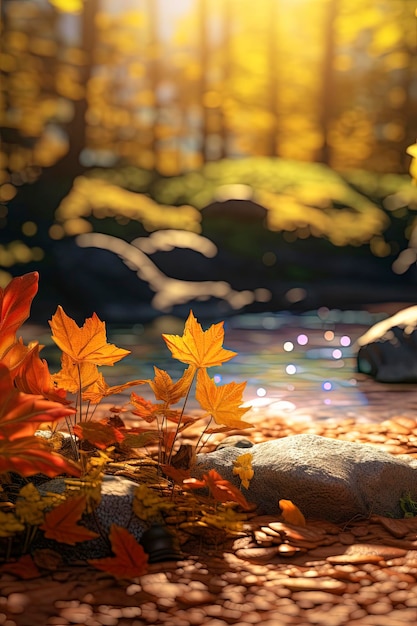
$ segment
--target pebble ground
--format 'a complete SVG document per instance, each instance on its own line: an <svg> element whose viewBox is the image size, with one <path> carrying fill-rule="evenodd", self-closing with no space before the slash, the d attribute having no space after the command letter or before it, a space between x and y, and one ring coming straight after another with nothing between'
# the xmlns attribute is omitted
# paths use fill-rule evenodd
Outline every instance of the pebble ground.
<svg viewBox="0 0 417 626"><path fill-rule="evenodd" d="M242 535L220 545L210 540L209 533L184 540L181 560L150 565L147 574L134 580L118 581L104 573L82 565L44 569L41 577L23 580L5 571L0 578L0 626L64 626L74 624L86 626L247 626L258 624L265 626L309 625L332 626L364 625L375 626L403 626L417 623L417 518L394 520L378 516L350 521L341 526L318 520L308 520L305 528L286 524L277 516L255 516L249 520ZM353 421L303 424L274 419L274 425L257 423L253 442L305 432L374 444L394 454L417 455L417 420L400 415L379 424L358 424Z"/></svg>

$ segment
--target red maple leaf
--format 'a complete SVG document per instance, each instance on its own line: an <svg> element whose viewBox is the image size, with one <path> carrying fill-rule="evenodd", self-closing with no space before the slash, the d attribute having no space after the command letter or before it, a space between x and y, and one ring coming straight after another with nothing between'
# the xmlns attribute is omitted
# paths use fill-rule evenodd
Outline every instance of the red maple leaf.
<svg viewBox="0 0 417 626"><path fill-rule="evenodd" d="M109 537L110 538L112 550L115 556L101 559L92 559L88 561L91 565L112 575L117 578L126 579L138 577L145 573L147 569L148 557L143 548L128 530L122 527L112 524Z"/></svg>

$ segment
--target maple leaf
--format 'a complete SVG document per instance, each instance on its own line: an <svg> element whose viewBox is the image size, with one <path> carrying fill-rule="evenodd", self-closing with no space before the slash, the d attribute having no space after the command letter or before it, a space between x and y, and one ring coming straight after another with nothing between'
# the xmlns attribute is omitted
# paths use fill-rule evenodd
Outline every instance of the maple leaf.
<svg viewBox="0 0 417 626"><path fill-rule="evenodd" d="M27 394L19 391L15 388L8 368L0 362L0 439L5 438L12 440L15 438L33 434L38 424L45 422L55 421L75 413L74 409L68 407L64 407L61 403L50 401L38 395Z"/></svg>
<svg viewBox="0 0 417 626"><path fill-rule="evenodd" d="M202 479L189 478L183 481L184 488L195 489L208 488L213 498L219 502L236 502L244 509L249 510L250 506L243 494L231 483L225 479L215 470L211 469L208 473L203 475Z"/></svg>
<svg viewBox="0 0 417 626"><path fill-rule="evenodd" d="M56 313L53 316L49 323L52 330L52 338L59 348L71 358L75 363L88 362L98 365L111 365L128 355L130 351L118 348L117 346L107 343L105 323L101 321L95 313L91 317L86 319L84 325L80 328L73 319L66 315L62 307L58 306Z"/></svg>
<svg viewBox="0 0 417 626"><path fill-rule="evenodd" d="M88 441L97 448L104 449L115 443L119 443L124 440L124 435L121 431L114 427L99 421L81 421L73 426L74 434L81 439Z"/></svg>
<svg viewBox="0 0 417 626"><path fill-rule="evenodd" d="M0 571L9 573L17 576L23 579L31 579L39 577L41 575L39 570L33 560L31 555L27 554L21 557L16 561L6 563L1 566Z"/></svg>
<svg viewBox="0 0 417 626"><path fill-rule="evenodd" d="M68 404L65 388L55 387L53 378L50 373L46 360L40 358L39 352L40 348L39 344L35 344L28 352L14 379L15 386L22 392L37 395L41 395L45 398L65 404Z"/></svg>
<svg viewBox="0 0 417 626"><path fill-rule="evenodd" d="M141 576L147 571L148 557L143 548L128 530L114 524L111 527L109 536L111 543L112 550L115 556L101 559L90 559L88 562L95 567L118 578L123 579L135 578Z"/></svg>
<svg viewBox="0 0 417 626"><path fill-rule="evenodd" d="M19 338L16 342L9 346L1 358L1 362L8 367L8 368L13 378L16 375L29 357L31 352L35 349L37 342L32 342L27 346L23 344L22 338Z"/></svg>
<svg viewBox="0 0 417 626"><path fill-rule="evenodd" d="M0 439L0 474L11 471L26 477L40 473L44 474L49 477L65 474L76 476L80 476L80 468L73 462L52 451L47 442L40 437L32 435L18 438L12 441L7 439Z"/></svg>
<svg viewBox="0 0 417 626"><path fill-rule="evenodd" d="M161 464L160 467L164 474L168 477L172 479L176 484L181 485L183 484L183 481L190 478L190 469L186 469L176 468L171 465Z"/></svg>
<svg viewBox="0 0 417 626"><path fill-rule="evenodd" d="M223 348L224 332L224 321L210 326L208 330L204 332L191 310L189 316L185 324L184 332L182 336L166 334L161 334L174 358L182 362L187 363L197 368L202 368L220 365L234 357L237 353Z"/></svg>
<svg viewBox="0 0 417 626"><path fill-rule="evenodd" d="M0 287L0 359L6 351L16 341L16 332L29 316L32 301L37 292L38 288L39 275L38 272L32 272L19 277L14 278L4 289Z"/></svg>
<svg viewBox="0 0 417 626"><path fill-rule="evenodd" d="M282 516L285 522L291 524L299 526L306 526L306 521L304 516L299 509L293 502L289 500L281 499L279 502L279 506L282 512Z"/></svg>
<svg viewBox="0 0 417 626"><path fill-rule="evenodd" d="M148 381L150 386L154 393L156 399L162 401L168 405L175 404L188 393L194 377L195 372L195 368L191 367L186 369L182 377L175 383L172 380L168 373L164 370L154 367L155 375L153 381Z"/></svg>
<svg viewBox="0 0 417 626"><path fill-rule="evenodd" d="M98 537L99 535L84 526L77 524L86 508L86 497L82 495L69 498L46 514L43 523L40 527L44 532L46 538L55 540L57 542L71 545Z"/></svg>
<svg viewBox="0 0 417 626"><path fill-rule="evenodd" d="M236 458L234 462L233 474L237 475L241 478L242 484L248 490L250 481L253 477L254 473L252 466L252 460L253 456L252 453L244 453Z"/></svg>
<svg viewBox="0 0 417 626"><path fill-rule="evenodd" d="M67 391L71 393L77 393L81 386L81 389L93 384L97 380L100 375L96 364L89 362L74 362L72 358L65 353L63 353L61 359L61 370L52 376L53 382Z"/></svg>
<svg viewBox="0 0 417 626"><path fill-rule="evenodd" d="M154 404L150 401L140 396L133 391L130 397L130 401L134 408L132 413L140 417L149 423L156 419L161 412L163 406L158 404Z"/></svg>
<svg viewBox="0 0 417 626"><path fill-rule="evenodd" d="M118 394L133 386L143 384L147 381L139 380L129 381L119 385L113 386L109 386L100 372L97 379L82 393L82 399L97 404L105 397Z"/></svg>
<svg viewBox="0 0 417 626"><path fill-rule="evenodd" d="M195 396L201 407L213 417L217 424L224 425L229 427L242 429L252 427L252 424L241 420L241 416L247 412L251 407L240 407L243 401L242 396L247 382L239 383L233 382L217 387L214 381L208 375L206 369L199 369L197 377L197 383Z"/></svg>

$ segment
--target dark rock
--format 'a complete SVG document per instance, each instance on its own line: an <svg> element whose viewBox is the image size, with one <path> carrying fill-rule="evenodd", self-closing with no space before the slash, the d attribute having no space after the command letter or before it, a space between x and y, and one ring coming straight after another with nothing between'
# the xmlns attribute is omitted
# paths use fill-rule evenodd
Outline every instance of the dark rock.
<svg viewBox="0 0 417 626"><path fill-rule="evenodd" d="M357 360L358 371L370 375L380 382L389 383L417 383L417 305L402 310L391 317L376 324L357 340L358 349Z"/></svg>

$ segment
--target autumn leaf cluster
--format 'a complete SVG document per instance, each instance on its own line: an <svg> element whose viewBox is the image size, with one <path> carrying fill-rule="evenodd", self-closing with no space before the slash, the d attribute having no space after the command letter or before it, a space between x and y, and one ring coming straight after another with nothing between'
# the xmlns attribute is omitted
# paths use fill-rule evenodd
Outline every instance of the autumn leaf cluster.
<svg viewBox="0 0 417 626"><path fill-rule="evenodd" d="M171 498L146 485L146 477L139 475L132 512L145 520L159 518L171 510L176 489L185 494L201 488L207 488L214 505L204 509L203 523L228 530L238 525L243 515L235 508L248 509L249 505L240 490L216 473L210 472L199 482L189 478L195 456L213 433L247 428L252 425L241 418L250 408L242 406L245 383L234 383L218 386L208 373L209 368L222 365L237 354L223 347L224 334L223 323L214 324L204 331L191 311L182 336L164 334L163 338L173 357L187 365L181 377L174 381L166 371L155 367L153 379L131 381L115 386L108 385L100 368L112 366L130 353L108 342L105 325L95 313L80 327L59 305L50 322L52 339L61 352L61 369L51 374L47 361L41 357L42 346L36 341L27 344L16 334L29 316L32 301L37 292L39 276L34 272L12 280L6 288L0 290L0 472L3 486L0 490L0 538L11 546L15 536L23 548L22 562L10 565L17 571L36 572L36 566L28 561L31 540L41 531L46 538L71 545L92 540L98 535L83 524L84 515L100 505L101 483L107 464L117 460L117 454L136 455L153 446L156 450L155 465L160 481L172 485ZM91 561L94 566L120 577L138 576L145 571L148 558L142 547L127 530L114 525L109 536L113 557ZM128 407L123 408L144 425L129 429L121 418L95 419L96 408L103 399L137 385L148 385L155 398L153 402L132 391ZM59 475L65 477L66 489L61 495L38 489L28 478L40 474L47 479ZM197 442L185 456L178 447L180 434L201 420L201 431ZM11 475L21 475L23 483L13 501L9 501L7 487ZM193 387L201 412L188 415L187 402ZM245 487L251 478L247 458L238 472ZM60 437L71 441L70 449L61 454ZM42 429L51 436L39 436L38 429Z"/></svg>

